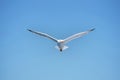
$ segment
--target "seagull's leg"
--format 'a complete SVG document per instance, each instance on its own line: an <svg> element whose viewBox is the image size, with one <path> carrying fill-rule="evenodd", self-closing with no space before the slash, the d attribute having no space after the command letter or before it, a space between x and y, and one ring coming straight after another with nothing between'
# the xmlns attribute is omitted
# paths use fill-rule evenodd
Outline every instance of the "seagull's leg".
<svg viewBox="0 0 120 80"><path fill-rule="evenodd" d="M60 49L60 52L62 52L62 49Z"/></svg>

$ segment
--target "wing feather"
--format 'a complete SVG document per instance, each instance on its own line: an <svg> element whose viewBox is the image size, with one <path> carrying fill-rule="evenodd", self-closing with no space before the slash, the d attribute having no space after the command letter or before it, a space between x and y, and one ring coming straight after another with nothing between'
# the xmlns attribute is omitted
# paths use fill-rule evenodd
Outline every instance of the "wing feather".
<svg viewBox="0 0 120 80"><path fill-rule="evenodd" d="M94 29L91 29L87 31L78 33L71 36L65 39L64 40L65 44L66 43L72 40L83 36L94 30L96 28L92 28Z"/></svg>
<svg viewBox="0 0 120 80"><path fill-rule="evenodd" d="M57 38L56 40L54 37L52 37L49 35L45 33L33 31L34 30L26 29L31 32L39 35L50 39L56 42L57 42Z"/></svg>

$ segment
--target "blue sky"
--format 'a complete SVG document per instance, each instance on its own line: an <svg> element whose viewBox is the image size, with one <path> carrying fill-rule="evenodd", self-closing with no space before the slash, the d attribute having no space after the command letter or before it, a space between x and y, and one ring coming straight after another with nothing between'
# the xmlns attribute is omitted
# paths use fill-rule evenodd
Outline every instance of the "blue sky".
<svg viewBox="0 0 120 80"><path fill-rule="evenodd" d="M120 1L118 0L0 0L0 38L1 36L0 43L0 47L1 45L0 52L0 80L120 80L120 57L120 36L119 38L120 31ZM94 27L96 30L85 36L81 38L74 40L66 45L70 47L61 53L53 47L57 44L44 38L31 33L26 30L27 28L47 33L59 39L63 39L75 33L87 30Z"/></svg>

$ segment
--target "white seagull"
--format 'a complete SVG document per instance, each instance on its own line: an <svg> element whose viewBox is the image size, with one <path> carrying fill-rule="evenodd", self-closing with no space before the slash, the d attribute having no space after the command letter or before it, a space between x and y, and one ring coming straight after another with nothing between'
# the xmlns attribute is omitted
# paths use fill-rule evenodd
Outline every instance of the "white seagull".
<svg viewBox="0 0 120 80"><path fill-rule="evenodd" d="M96 29L94 28L91 29L83 32L82 32L75 34L67 38L63 39L57 39L45 33L33 31L34 30L26 29L31 32L39 35L47 38L52 40L57 43L57 46L54 46L61 51L61 52L69 47L65 46L65 44L74 39L84 36L86 34L87 34L92 31Z"/></svg>

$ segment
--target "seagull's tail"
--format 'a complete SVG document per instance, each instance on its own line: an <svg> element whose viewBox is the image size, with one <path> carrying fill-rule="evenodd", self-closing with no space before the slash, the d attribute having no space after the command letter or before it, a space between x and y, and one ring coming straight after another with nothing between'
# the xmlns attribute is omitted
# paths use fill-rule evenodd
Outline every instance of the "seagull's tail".
<svg viewBox="0 0 120 80"><path fill-rule="evenodd" d="M64 50L68 48L68 46L64 46L63 49Z"/></svg>
<svg viewBox="0 0 120 80"><path fill-rule="evenodd" d="M64 50L68 48L68 46L64 46L62 50ZM54 47L59 50L59 47L57 46Z"/></svg>

